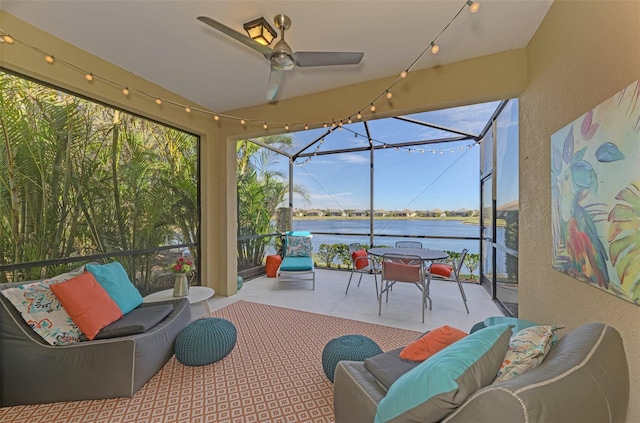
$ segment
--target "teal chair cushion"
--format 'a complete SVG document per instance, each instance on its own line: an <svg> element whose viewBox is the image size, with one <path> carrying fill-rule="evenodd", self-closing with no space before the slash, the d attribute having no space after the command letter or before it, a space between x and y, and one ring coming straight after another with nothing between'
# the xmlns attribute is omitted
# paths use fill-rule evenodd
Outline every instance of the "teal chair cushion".
<svg viewBox="0 0 640 423"><path fill-rule="evenodd" d="M280 268L281 271L304 271L313 269L313 262L311 257L285 257L282 261Z"/></svg>

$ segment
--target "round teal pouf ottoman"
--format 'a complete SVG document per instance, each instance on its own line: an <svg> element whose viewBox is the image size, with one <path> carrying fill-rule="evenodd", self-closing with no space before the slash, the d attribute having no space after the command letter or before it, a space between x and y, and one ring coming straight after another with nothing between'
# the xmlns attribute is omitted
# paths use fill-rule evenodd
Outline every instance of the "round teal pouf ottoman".
<svg viewBox="0 0 640 423"><path fill-rule="evenodd" d="M204 318L195 321L186 326L176 337L174 349L176 358L181 364L192 366L201 366L213 363L222 359L232 351L235 345L237 337L237 331L234 325L230 321L220 318Z"/></svg>
<svg viewBox="0 0 640 423"><path fill-rule="evenodd" d="M333 339L326 344L322 353L322 362L324 373L331 382L334 382L334 375L338 362L342 360L357 361L362 361L382 353L382 350L374 340L362 335L345 335L340 337Z"/></svg>

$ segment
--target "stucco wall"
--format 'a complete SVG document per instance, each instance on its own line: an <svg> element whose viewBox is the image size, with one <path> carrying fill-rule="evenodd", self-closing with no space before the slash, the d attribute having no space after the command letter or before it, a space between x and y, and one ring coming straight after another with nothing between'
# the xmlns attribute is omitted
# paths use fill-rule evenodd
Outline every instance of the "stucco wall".
<svg viewBox="0 0 640 423"><path fill-rule="evenodd" d="M614 1L581 2L556 0L527 48L528 70L528 84L520 99L520 233L519 244L520 317L530 320L567 325L567 331L588 321L604 322L618 329L622 334L630 368L631 390L631 403L628 414L628 422L640 422L640 405L637 400L640 396L640 308L552 269L550 221L551 223L550 136L563 127L640 77L640 1Z"/></svg>

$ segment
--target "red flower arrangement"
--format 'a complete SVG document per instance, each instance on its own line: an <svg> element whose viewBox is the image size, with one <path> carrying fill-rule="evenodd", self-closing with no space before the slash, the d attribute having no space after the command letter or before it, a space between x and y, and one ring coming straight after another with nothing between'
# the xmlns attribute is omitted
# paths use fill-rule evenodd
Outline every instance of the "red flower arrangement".
<svg viewBox="0 0 640 423"><path fill-rule="evenodd" d="M171 266L171 270L175 273L184 274L189 274L193 269L193 261L189 259L185 259L184 257L179 257L174 265Z"/></svg>

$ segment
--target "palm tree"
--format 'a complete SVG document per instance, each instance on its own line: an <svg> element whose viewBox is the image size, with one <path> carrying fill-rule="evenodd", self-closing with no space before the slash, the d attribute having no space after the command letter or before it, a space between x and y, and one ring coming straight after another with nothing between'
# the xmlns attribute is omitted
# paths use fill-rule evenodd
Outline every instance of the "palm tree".
<svg viewBox="0 0 640 423"><path fill-rule="evenodd" d="M277 230L274 223L277 208L283 201L288 192L288 181L286 175L274 168L282 157L273 151L259 146L247 140L237 142L238 215L238 238L273 233ZM245 269L261 265L264 259L266 248L269 243L269 238L256 238L238 241L238 269ZM292 145L292 137L285 135L279 135L260 138L260 142L282 148ZM296 185L293 190L306 200L310 197L304 187Z"/></svg>

